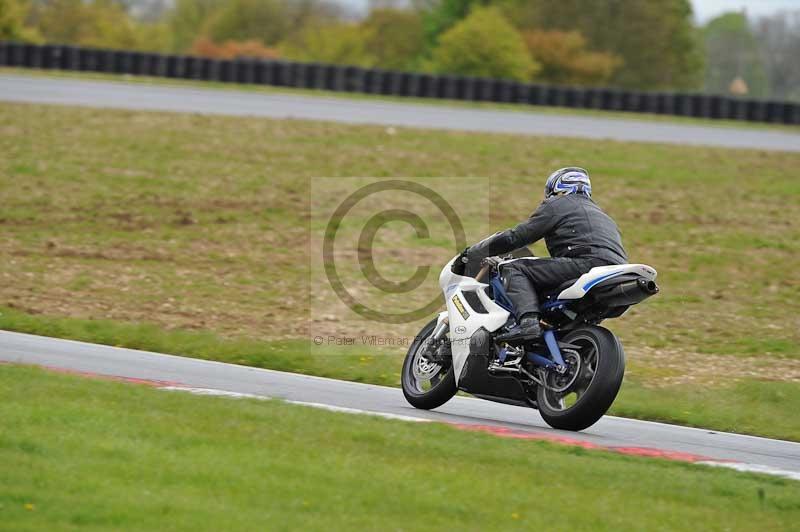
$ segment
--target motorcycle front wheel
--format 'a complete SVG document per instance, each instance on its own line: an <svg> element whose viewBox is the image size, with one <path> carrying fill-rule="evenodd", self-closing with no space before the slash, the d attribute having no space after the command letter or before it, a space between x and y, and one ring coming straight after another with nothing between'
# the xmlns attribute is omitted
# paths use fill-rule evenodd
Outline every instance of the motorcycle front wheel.
<svg viewBox="0 0 800 532"><path fill-rule="evenodd" d="M403 364L401 378L402 390L407 401L416 408L423 409L431 409L439 407L453 397L457 392L451 356L437 360L435 354L437 348L433 344L433 332L438 321L434 319L423 328L410 346Z"/></svg>
<svg viewBox="0 0 800 532"><path fill-rule="evenodd" d="M568 366L568 371L562 375L552 372L547 373L544 386L539 386L536 393L538 406L543 419L552 427L563 430L580 431L594 424L607 412L617 395L623 379L625 366L625 356L620 342L612 332L599 326L586 326L571 332L560 340L574 345L577 349L562 349L562 355Z"/></svg>

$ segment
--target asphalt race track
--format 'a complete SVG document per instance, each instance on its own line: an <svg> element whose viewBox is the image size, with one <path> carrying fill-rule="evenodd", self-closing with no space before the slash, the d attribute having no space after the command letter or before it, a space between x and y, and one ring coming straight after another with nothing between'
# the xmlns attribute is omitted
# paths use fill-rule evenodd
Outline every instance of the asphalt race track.
<svg viewBox="0 0 800 532"><path fill-rule="evenodd" d="M628 119L537 113L534 108L519 107L523 112L370 100L366 98L358 99L218 89L207 89L183 87L0 74L0 101L8 101L143 110L151 110L229 115L320 120L359 124L370 124L534 135L701 145L734 148L749 148L779 151L800 151L800 133L791 132L788 128L772 129L682 124L668 121L649 121L645 119Z"/></svg>
<svg viewBox="0 0 800 532"><path fill-rule="evenodd" d="M208 394L225 395L247 394L282 399L318 407L357 413L370 413L412 421L436 421L454 424L467 429L478 430L524 438L549 440L592 448L605 448L629 454L658 456L749 471L757 471L800 480L800 443L791 442L607 416L591 428L579 433L560 431L549 428L535 410L499 404L467 397L457 397L435 411L420 411L408 405L399 389L288 373L38 336L0 331L0 361L43 366L76 372L154 381L164 387Z"/></svg>

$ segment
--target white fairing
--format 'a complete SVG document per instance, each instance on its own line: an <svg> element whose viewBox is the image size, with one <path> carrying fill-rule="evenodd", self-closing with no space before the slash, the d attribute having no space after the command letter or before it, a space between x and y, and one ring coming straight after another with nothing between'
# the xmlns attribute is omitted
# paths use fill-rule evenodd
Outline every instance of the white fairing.
<svg viewBox="0 0 800 532"><path fill-rule="evenodd" d="M635 273L650 281L654 281L657 275L656 270L649 266L642 264L625 264L623 265L616 265L596 267L591 270L576 280L574 284L560 292L557 299L562 300L572 300L581 298L596 284L607 279L611 279L619 275L630 273Z"/></svg>
<svg viewBox="0 0 800 532"><path fill-rule="evenodd" d="M474 333L482 327L493 333L507 322L510 313L490 299L485 292L487 284L479 282L473 278L454 274L451 269L456 256L441 271L439 282L445 297L448 312L439 314L438 323L441 323L446 314L449 321L449 335L451 343L455 378L457 384L469 354L470 339ZM653 268L642 264L619 265L596 267L580 277L574 284L560 293L557 299L580 299L597 283L627 273L635 273L649 280L655 280L657 273ZM488 313L478 313L471 307L464 296L465 292L474 292ZM515 260L538 260L532 257L505 260L502 265Z"/></svg>
<svg viewBox="0 0 800 532"><path fill-rule="evenodd" d="M451 344L455 378L457 383L469 354L470 338L481 326L490 332L494 332L507 322L510 313L491 300L485 292L486 284L477 281L473 278L454 274L451 270L455 257L443 269L440 275L439 282L445 296L449 321L449 332ZM488 313L479 313L470 307L464 296L464 292L474 292ZM440 314L439 322L443 317Z"/></svg>

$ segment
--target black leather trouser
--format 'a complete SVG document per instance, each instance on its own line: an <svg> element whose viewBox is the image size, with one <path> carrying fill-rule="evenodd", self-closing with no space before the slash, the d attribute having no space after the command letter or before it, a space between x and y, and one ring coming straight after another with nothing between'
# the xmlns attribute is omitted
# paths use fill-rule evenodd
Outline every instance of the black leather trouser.
<svg viewBox="0 0 800 532"><path fill-rule="evenodd" d="M586 258L543 258L539 259L519 259L502 266L502 275L505 281L506 291L514 305L517 318L530 313L538 314L540 310L538 293L540 294L556 287L569 280L578 278L595 266L604 265L604 261Z"/></svg>

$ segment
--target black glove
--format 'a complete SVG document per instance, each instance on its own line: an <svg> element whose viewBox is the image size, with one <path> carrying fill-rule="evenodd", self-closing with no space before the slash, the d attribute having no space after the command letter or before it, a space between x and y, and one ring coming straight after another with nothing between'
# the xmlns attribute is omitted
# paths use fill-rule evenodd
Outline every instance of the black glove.
<svg viewBox="0 0 800 532"><path fill-rule="evenodd" d="M500 264L504 259L498 256L492 256L484 258L481 262L482 267L486 266L490 266L491 270L496 270Z"/></svg>
<svg viewBox="0 0 800 532"><path fill-rule="evenodd" d="M456 259L451 266L451 270L454 274L463 276L465 273L467 263L469 262L468 255L470 247L466 247Z"/></svg>

